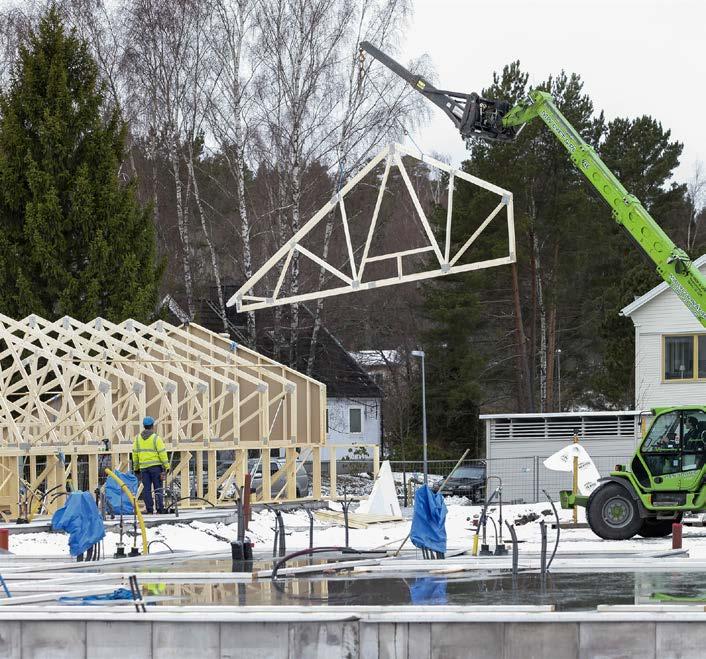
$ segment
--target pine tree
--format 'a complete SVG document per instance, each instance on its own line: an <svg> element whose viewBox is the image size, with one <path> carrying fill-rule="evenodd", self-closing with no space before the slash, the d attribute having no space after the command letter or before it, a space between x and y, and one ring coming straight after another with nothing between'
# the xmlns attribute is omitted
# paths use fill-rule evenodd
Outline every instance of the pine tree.
<svg viewBox="0 0 706 659"><path fill-rule="evenodd" d="M22 44L8 89L0 93L0 311L18 319L32 312L50 319L69 315L85 321L99 315L117 321L130 317L147 321L154 312L162 266L156 259L155 234L150 208L142 208L138 202L134 182L123 184L118 176L125 149L125 127L117 109L107 110L105 89L86 44L65 28L56 7L49 9Z"/></svg>

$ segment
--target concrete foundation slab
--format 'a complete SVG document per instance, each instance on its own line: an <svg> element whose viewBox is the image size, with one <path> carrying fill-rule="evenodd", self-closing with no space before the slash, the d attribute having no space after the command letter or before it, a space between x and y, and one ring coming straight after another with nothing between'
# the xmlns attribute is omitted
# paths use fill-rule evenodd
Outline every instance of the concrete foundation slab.
<svg viewBox="0 0 706 659"><path fill-rule="evenodd" d="M470 626L473 631L473 639L469 635L469 626L457 623L444 623L440 622L431 625L431 631L432 659L493 659L497 657L502 657L503 645L503 622Z"/></svg>
<svg viewBox="0 0 706 659"><path fill-rule="evenodd" d="M21 627L21 622L10 622L4 621L0 623L0 659L20 659L22 650Z"/></svg>
<svg viewBox="0 0 706 659"><path fill-rule="evenodd" d="M22 659L46 659L50 657L54 659L75 659L86 658L86 622L80 621L45 621L40 624L23 623L21 628L22 654Z"/></svg>
<svg viewBox="0 0 706 659"><path fill-rule="evenodd" d="M631 659L635 657L642 659L656 659L655 628L655 622L645 622L641 624L634 624L623 622L609 622L604 623L596 622L586 622L579 625L579 659Z"/></svg>
<svg viewBox="0 0 706 659"><path fill-rule="evenodd" d="M152 658L157 659L182 659L186 657L199 657L199 659L218 659L220 655L220 629L218 623L210 623L205 620L202 624L173 622L165 622L154 627L152 637Z"/></svg>
<svg viewBox="0 0 706 659"><path fill-rule="evenodd" d="M118 651L122 659L139 659L144 656L146 647L152 649L152 626L149 622L89 621L86 628L86 648L87 656L91 659L115 659Z"/></svg>

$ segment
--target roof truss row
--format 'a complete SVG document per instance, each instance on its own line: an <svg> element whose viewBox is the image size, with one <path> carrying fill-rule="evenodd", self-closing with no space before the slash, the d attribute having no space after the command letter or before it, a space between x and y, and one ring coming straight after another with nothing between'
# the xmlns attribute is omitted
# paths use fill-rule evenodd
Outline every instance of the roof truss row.
<svg viewBox="0 0 706 659"><path fill-rule="evenodd" d="M326 204L241 287L228 302L229 306L236 305L239 311L251 311L272 306L309 300L401 283L416 281L514 263L516 259L512 193L493 184L427 156L418 157L400 144L390 144L377 155ZM398 169L412 203L426 241L424 246L371 256L371 249L381 218L381 208L392 166ZM419 199L403 161L404 156L414 158L448 175L447 214L444 232L444 244L440 245ZM457 180L465 181L498 196L498 203L481 222L465 242L452 251L451 238L452 233L454 188ZM351 237L351 230L344 197L383 162L384 168L362 253L357 260ZM332 212L339 212L346 245L347 261L341 268L303 246L302 241ZM337 283L332 288L290 295L281 295L288 270L295 254L309 259L328 273ZM495 258L485 258L481 255L469 261L472 246L495 218L501 216L503 209L506 217L508 246L507 255ZM370 263L392 261L396 267L396 276L380 278L366 277L366 268ZM405 272L405 259L426 253L433 254L431 267L423 271ZM264 295L253 295L263 287L265 281L273 281L277 283Z"/></svg>
<svg viewBox="0 0 706 659"><path fill-rule="evenodd" d="M298 445L322 445L325 441L325 385L194 324L176 327L160 321L147 326L131 319L117 325L99 317L85 324L67 316L54 322L33 315L19 321L0 314L0 447L27 450L35 448L98 445L105 439L118 444L131 444L145 415L155 417L159 431L171 448L193 448L218 446L287 447Z"/></svg>

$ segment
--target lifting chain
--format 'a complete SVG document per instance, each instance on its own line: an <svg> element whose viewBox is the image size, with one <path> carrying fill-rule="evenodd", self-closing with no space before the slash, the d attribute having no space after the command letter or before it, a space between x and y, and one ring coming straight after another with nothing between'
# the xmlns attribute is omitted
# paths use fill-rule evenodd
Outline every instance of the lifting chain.
<svg viewBox="0 0 706 659"><path fill-rule="evenodd" d="M365 61L365 51L360 47L358 55L358 66L357 89L357 93L360 97L362 85L365 73L364 67Z"/></svg>

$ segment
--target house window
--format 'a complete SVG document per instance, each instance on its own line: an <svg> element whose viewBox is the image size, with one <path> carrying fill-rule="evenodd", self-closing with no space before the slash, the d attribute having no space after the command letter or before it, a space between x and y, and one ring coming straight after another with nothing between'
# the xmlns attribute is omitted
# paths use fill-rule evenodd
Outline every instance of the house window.
<svg viewBox="0 0 706 659"><path fill-rule="evenodd" d="M698 351L698 347L701 343L701 336L697 342L697 335L681 335L677 336L664 336L664 376L665 380L682 380L694 378L694 364L696 360L702 370L700 377L706 377L706 363L702 365L700 359L695 360L695 353ZM706 358L706 349L703 354Z"/></svg>
<svg viewBox="0 0 706 659"><path fill-rule="evenodd" d="M354 434L358 434L362 433L362 407L350 407L349 410L349 433Z"/></svg>
<svg viewBox="0 0 706 659"><path fill-rule="evenodd" d="M706 335L702 334L697 336L697 352L698 362L697 360L698 376L700 378L706 378Z"/></svg>

